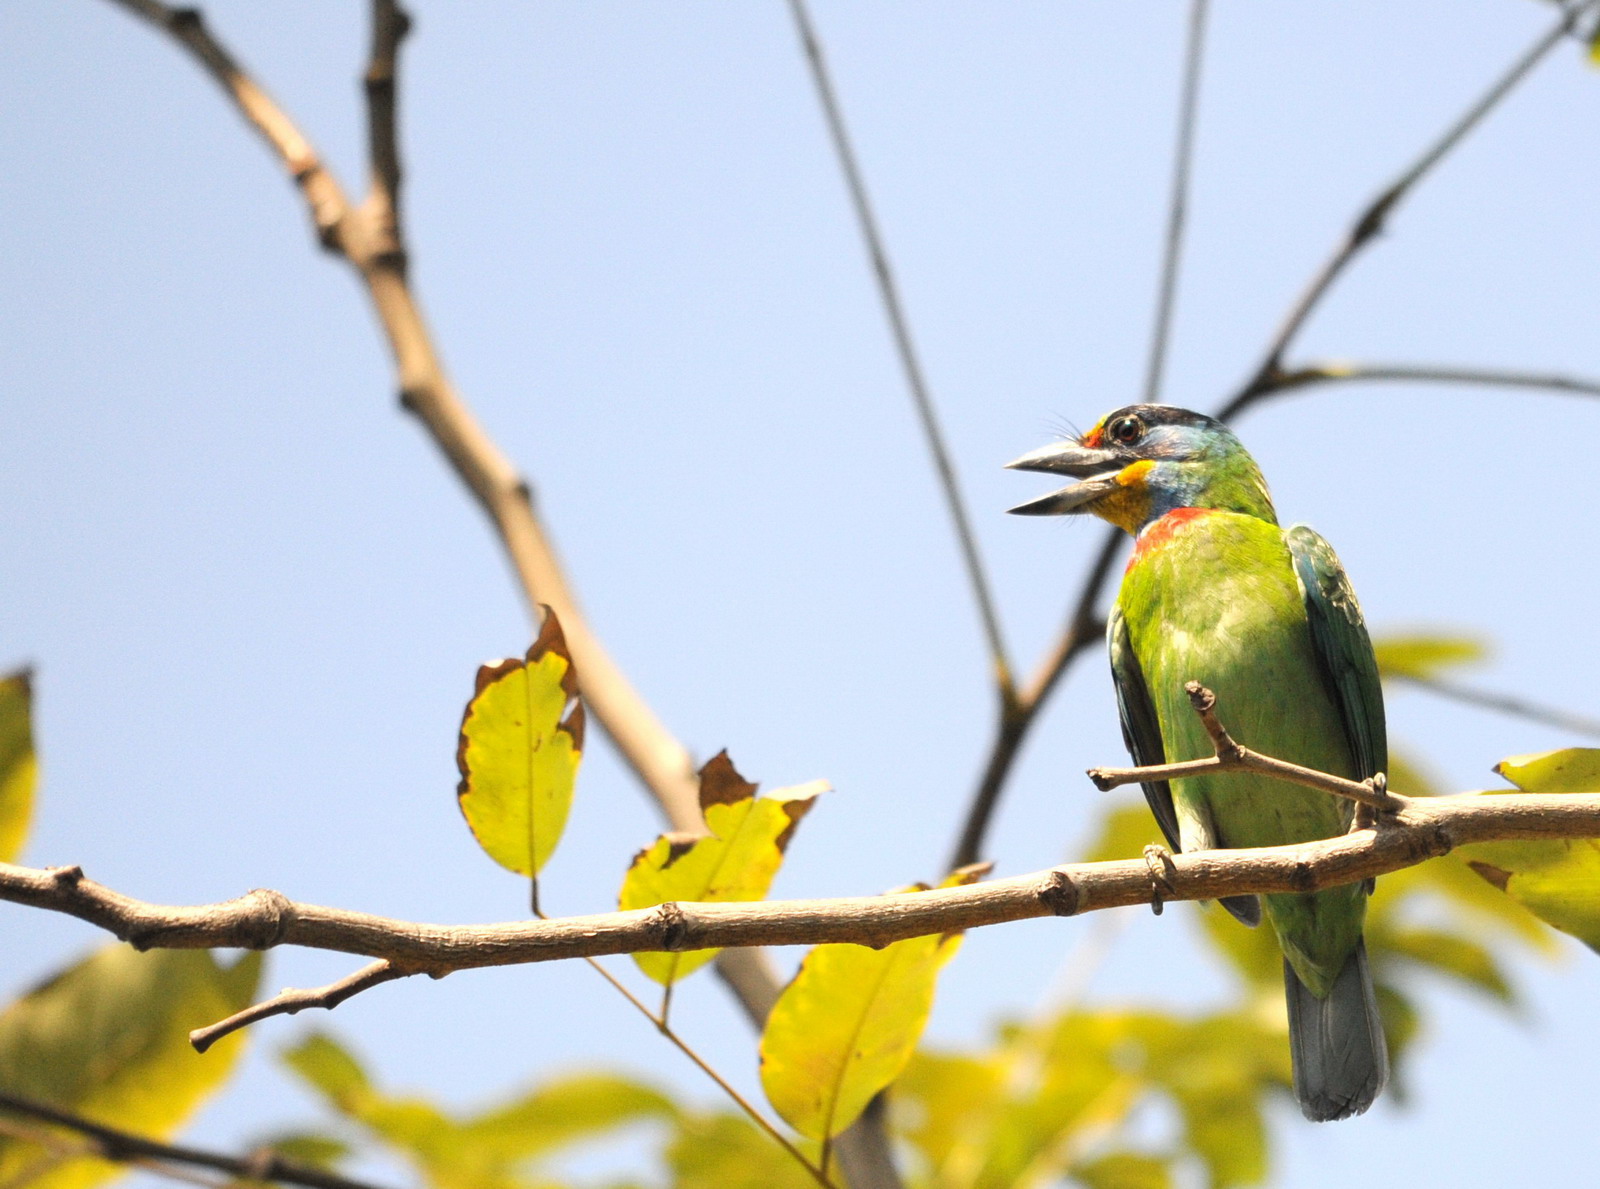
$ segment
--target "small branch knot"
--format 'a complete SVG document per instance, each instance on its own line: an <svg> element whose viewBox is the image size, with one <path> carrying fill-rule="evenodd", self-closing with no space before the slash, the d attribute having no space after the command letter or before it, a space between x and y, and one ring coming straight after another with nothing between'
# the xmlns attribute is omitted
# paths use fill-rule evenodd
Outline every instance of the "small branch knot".
<svg viewBox="0 0 1600 1189"><path fill-rule="evenodd" d="M658 905L655 911L656 923L661 932L660 947L663 951L678 952L687 947L688 922L685 913L676 902L669 901Z"/></svg>
<svg viewBox="0 0 1600 1189"><path fill-rule="evenodd" d="M1053 869L1047 873L1037 892L1039 900L1053 914L1059 916L1075 916L1084 908L1085 895L1082 887L1063 870Z"/></svg>
<svg viewBox="0 0 1600 1189"><path fill-rule="evenodd" d="M83 868L77 864L65 867L51 869L50 873L53 880L60 886L66 888L76 888L84 878Z"/></svg>
<svg viewBox="0 0 1600 1189"><path fill-rule="evenodd" d="M254 889L239 899L249 908L242 943L248 948L262 950L273 948L283 943L291 926L298 918L294 903L280 892L270 889Z"/></svg>

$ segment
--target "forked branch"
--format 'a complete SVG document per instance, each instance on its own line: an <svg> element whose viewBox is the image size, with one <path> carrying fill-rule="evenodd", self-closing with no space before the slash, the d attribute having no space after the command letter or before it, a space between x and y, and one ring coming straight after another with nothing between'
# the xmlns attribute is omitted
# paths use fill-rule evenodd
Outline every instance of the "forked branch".
<svg viewBox="0 0 1600 1189"><path fill-rule="evenodd" d="M1184 686L1190 702L1212 742L1215 754L1208 758L1131 768L1092 768L1086 774L1102 792L1130 783L1172 780L1212 772L1250 772L1273 777L1312 788L1388 813L1402 809L1408 800L1388 792L1384 773L1365 781L1355 781L1258 753L1236 742L1217 717L1215 693L1192 680Z"/></svg>

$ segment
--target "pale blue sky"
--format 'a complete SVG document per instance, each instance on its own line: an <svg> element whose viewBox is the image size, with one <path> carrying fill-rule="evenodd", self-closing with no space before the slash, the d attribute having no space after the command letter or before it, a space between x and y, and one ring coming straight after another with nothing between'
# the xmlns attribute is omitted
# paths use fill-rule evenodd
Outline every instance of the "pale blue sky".
<svg viewBox="0 0 1600 1189"><path fill-rule="evenodd" d="M515 918L525 891L477 852L453 803L455 727L477 663L526 646L527 620L481 517L395 402L389 366L352 278L313 249L298 197L213 88L171 45L100 0L17 0L0 10L0 251L6 287L0 346L9 432L0 441L0 543L6 599L0 663L36 662L45 786L28 862L70 863L131 895L188 904L273 886L299 899L447 923ZM674 731L702 758L722 747L768 788L824 776L835 784L796 838L777 895L858 894L937 874L989 739L991 704L974 616L784 6L746 3L418 5L403 81L407 216L417 282L458 385L534 485L595 626ZM1021 665L1048 646L1097 531L1002 514L1043 487L999 464L1138 395L1154 282L1184 12L1177 3L819 3L816 10ZM1393 386L1319 391L1274 403L1241 423L1287 519L1311 522L1339 548L1376 629L1441 624L1494 639L1483 685L1596 711L1592 461L1600 404L1541 395ZM1503 0L1274 5L1217 0L1187 263L1166 398L1211 409L1244 377L1284 309L1363 200L1445 125L1551 18L1549 5ZM1306 355L1600 373L1597 308L1600 74L1566 46L1416 196L1307 329ZM1412 1103L1320 1129L1278 1111L1278 1184L1531 1184L1592 1166L1600 1061L1596 960L1574 948L1569 962L1518 971L1528 1009L1516 1020L1452 989L1421 987L1431 1024L1411 1063ZM384 1079L466 1106L578 1063L612 1062L714 1100L709 1088L581 967L479 972L379 989L328 1015L260 1026L245 1073L193 1129L195 1139L229 1147L314 1113L271 1056L311 1025L336 1027ZM209 4L214 24L351 183L362 178L358 89L364 5ZM1032 739L992 835L1002 873L1066 859L1105 803L1080 772L1123 756L1102 661L1075 671ZM1087 923L1036 922L975 933L946 977L930 1036L960 1044L1038 1000ZM551 912L602 910L657 819L621 768L598 746L587 760L569 836L542 886ZM1576 740L1407 693L1391 701L1391 729L1455 788L1481 785L1499 757ZM1224 992L1226 975L1194 946L1185 911L1136 918L1091 993L1200 1008ZM743 1023L707 974L678 993L683 1029L742 1085L754 1085L753 1049ZM8 994L101 938L80 924L5 907ZM342 957L276 953L269 986L320 983L352 968Z"/></svg>

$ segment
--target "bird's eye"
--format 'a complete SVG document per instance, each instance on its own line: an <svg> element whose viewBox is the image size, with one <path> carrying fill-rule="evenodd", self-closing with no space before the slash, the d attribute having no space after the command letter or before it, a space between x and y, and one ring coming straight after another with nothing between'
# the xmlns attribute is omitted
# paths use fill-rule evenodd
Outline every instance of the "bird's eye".
<svg viewBox="0 0 1600 1189"><path fill-rule="evenodd" d="M1109 426L1107 432L1109 437L1115 442L1122 445L1131 445L1139 440L1144 432L1144 427L1138 418L1130 416L1117 419Z"/></svg>

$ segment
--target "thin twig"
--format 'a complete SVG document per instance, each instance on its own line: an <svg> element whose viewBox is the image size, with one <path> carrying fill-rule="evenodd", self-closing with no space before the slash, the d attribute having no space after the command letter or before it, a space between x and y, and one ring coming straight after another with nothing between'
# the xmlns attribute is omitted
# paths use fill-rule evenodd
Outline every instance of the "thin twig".
<svg viewBox="0 0 1600 1189"><path fill-rule="evenodd" d="M411 28L411 20L395 0L372 0L372 49L364 80L367 107L370 179L365 208L379 242L373 246L375 253L388 255L388 264L404 276L406 259L399 200L402 177L401 157L399 148L397 67L400 44Z"/></svg>
<svg viewBox="0 0 1600 1189"><path fill-rule="evenodd" d="M1417 382L1543 390L1575 396L1600 396L1600 381L1554 373L1529 372L1510 369L1465 368L1448 366L1361 363L1329 361L1311 363L1282 370L1262 395L1331 383L1354 382Z"/></svg>
<svg viewBox="0 0 1600 1189"><path fill-rule="evenodd" d="M776 1142L825 1189L836 1189L825 1172L810 1160L759 1111L753 1104L725 1079L670 1027L665 1017L665 1004L662 1015L655 1014L615 976L596 959L588 958L587 962L633 1006L656 1027L657 1031L683 1053L733 1101L747 1117Z"/></svg>
<svg viewBox="0 0 1600 1189"><path fill-rule="evenodd" d="M1597 0L1564 11L1553 27L1541 36L1445 132L1369 203L1292 307L1251 378L1217 415L1226 421L1272 390L1283 369L1283 358L1289 346L1329 290L1360 251L1382 233L1391 214L1417 184L1473 130L1572 30L1580 14L1595 7Z"/></svg>
<svg viewBox="0 0 1600 1189"><path fill-rule="evenodd" d="M1175 146L1167 225L1155 316L1143 399L1151 404L1159 401L1174 309L1188 204L1188 195L1208 11L1208 0L1191 0L1183 77L1180 93L1177 142Z"/></svg>
<svg viewBox="0 0 1600 1189"><path fill-rule="evenodd" d="M1600 720L1572 713L1560 708L1546 706L1518 697L1485 690L1445 679L1424 677L1407 674L1389 674L1387 679L1408 683L1450 699L1539 723L1563 731L1600 739Z"/></svg>
<svg viewBox="0 0 1600 1189"><path fill-rule="evenodd" d="M984 632L1002 705L1009 706L1014 694L1014 680L990 585L953 463L913 340L892 267L817 34L804 0L789 0L789 5L865 245L905 378L939 480Z"/></svg>
<svg viewBox="0 0 1600 1189"><path fill-rule="evenodd" d="M213 1024L192 1030L188 1036L195 1051L203 1053L223 1037L261 1020L280 1015L293 1015L310 1008L331 1010L349 998L373 987L418 973L381 958L346 977L318 988L306 989L287 989L268 999L255 1004Z"/></svg>
<svg viewBox="0 0 1600 1189"><path fill-rule="evenodd" d="M1271 776L1328 793L1386 812L1397 808L1397 796L1386 792L1386 782L1382 774L1367 781L1355 781L1252 751L1233 740L1215 713L1215 694L1197 682L1188 682L1185 687L1192 705L1212 742L1215 754L1207 758L1131 768L1092 768L1086 774L1101 792L1135 782L1165 781L1215 772L1251 772Z"/></svg>
<svg viewBox="0 0 1600 1189"><path fill-rule="evenodd" d="M315 1189L376 1189L370 1184L284 1158L267 1149L241 1157L182 1145L170 1144L94 1122L72 1112L5 1091L0 1091L0 1110L70 1130L85 1139L89 1145L84 1154L119 1163L150 1161L211 1169L247 1181L266 1181Z"/></svg>

